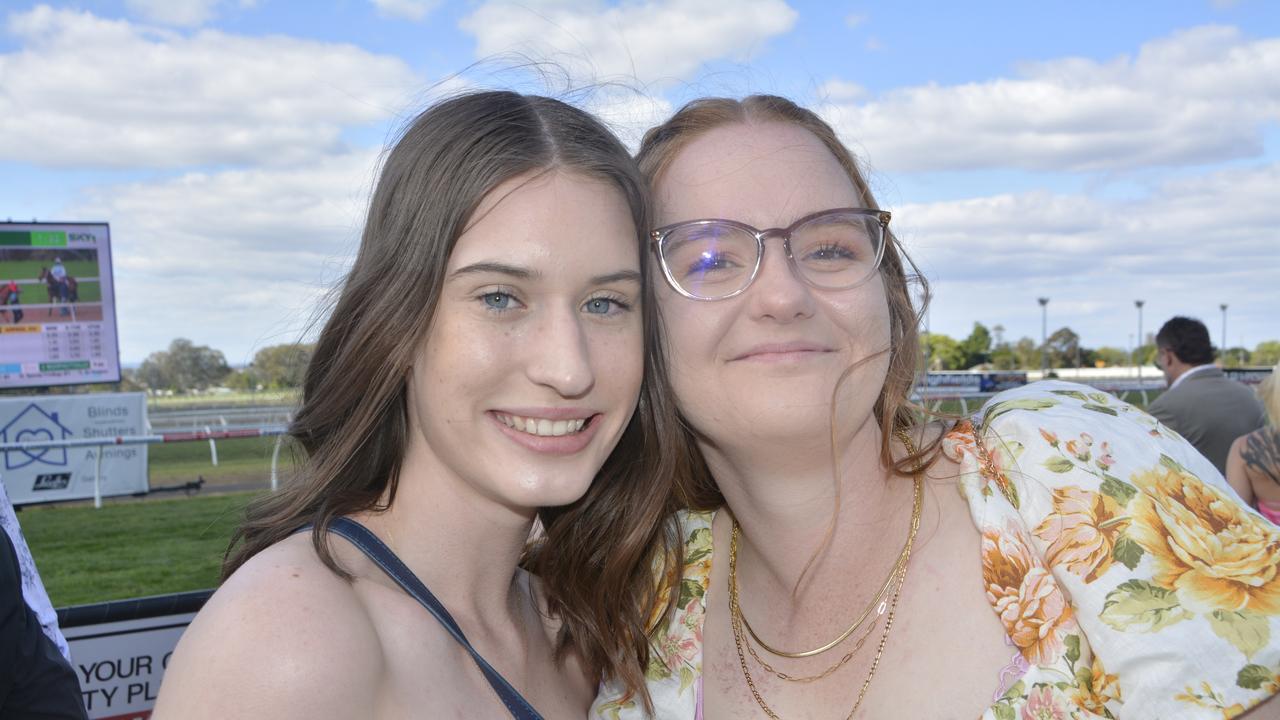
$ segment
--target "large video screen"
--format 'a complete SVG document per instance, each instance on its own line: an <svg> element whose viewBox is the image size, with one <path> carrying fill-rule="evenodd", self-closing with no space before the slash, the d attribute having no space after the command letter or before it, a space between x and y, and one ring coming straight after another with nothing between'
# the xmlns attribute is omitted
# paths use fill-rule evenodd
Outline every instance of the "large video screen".
<svg viewBox="0 0 1280 720"><path fill-rule="evenodd" d="M120 371L115 312L109 226L105 223L0 223L0 388L20 388L120 381Z"/></svg>

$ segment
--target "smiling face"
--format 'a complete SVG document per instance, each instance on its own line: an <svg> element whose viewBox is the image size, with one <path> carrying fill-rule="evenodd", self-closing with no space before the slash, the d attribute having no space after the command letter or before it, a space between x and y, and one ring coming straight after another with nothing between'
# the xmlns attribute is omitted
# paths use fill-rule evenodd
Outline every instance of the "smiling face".
<svg viewBox="0 0 1280 720"><path fill-rule="evenodd" d="M484 496L515 509L568 504L583 494L622 434L635 409L643 373L640 267L635 228L624 196L610 184L569 172L551 171L541 175L517 177L498 186L485 197L451 254L436 314L409 380L410 446L406 462L422 455Z"/></svg>
<svg viewBox="0 0 1280 720"><path fill-rule="evenodd" d="M797 277L788 263L779 238L769 238L757 279L740 295L716 302L687 299L665 284L657 292L665 324L672 382L682 411L697 430L714 444L759 446L763 443L784 443L801 451L829 445L832 395L841 373L862 359L840 392L836 427L844 438L867 423L887 372L890 320L883 282L879 274L851 290L818 290ZM696 138L678 152L656 183L658 226L704 218L731 219L759 228L785 227L809 214L833 208L863 207L867 205L830 151L809 131L783 122L723 125Z"/></svg>

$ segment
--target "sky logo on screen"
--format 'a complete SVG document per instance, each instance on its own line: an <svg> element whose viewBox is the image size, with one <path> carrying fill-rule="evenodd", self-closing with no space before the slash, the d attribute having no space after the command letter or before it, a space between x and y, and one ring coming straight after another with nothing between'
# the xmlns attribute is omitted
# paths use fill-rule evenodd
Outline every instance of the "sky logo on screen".
<svg viewBox="0 0 1280 720"><path fill-rule="evenodd" d="M0 442L6 443L31 442L66 439L73 434L71 430L59 422L57 412L49 413L34 403L30 403L10 421L0 429ZM6 470L14 470L38 463L54 466L67 466L67 453L65 447L55 448L44 447L8 450L4 451L4 465Z"/></svg>
<svg viewBox="0 0 1280 720"><path fill-rule="evenodd" d="M37 476L32 488L33 491L56 490L61 490L66 489L70 482L71 477L71 473L51 473L49 474L41 474Z"/></svg>
<svg viewBox="0 0 1280 720"><path fill-rule="evenodd" d="M96 244L97 238L95 234L83 232L73 232L68 234L68 240L72 243L91 243Z"/></svg>

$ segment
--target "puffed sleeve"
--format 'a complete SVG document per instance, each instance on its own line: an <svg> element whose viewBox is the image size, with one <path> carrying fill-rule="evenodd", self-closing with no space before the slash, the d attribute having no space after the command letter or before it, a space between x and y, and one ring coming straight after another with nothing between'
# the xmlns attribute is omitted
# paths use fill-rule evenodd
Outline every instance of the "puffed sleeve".
<svg viewBox="0 0 1280 720"><path fill-rule="evenodd" d="M1181 437L1144 412L1094 388L1063 382L1042 382L1002 393L987 403L971 425L959 427L948 439L950 451L962 461L962 484L982 535L984 580L989 599L1033 670L1006 696L1009 714L1035 702L1046 708L1059 701L1097 717L1223 718L1237 716L1280 690L1280 530L1241 502L1212 464ZM998 705L990 717L1003 717Z"/></svg>

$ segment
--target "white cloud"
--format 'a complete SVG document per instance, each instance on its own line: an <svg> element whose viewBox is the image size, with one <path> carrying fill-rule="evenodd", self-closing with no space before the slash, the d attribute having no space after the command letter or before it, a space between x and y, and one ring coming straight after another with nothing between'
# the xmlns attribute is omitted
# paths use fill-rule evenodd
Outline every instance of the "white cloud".
<svg viewBox="0 0 1280 720"><path fill-rule="evenodd" d="M818 97L827 102L840 102L855 101L867 95L865 88L856 83L835 79L825 83L819 88Z"/></svg>
<svg viewBox="0 0 1280 720"><path fill-rule="evenodd" d="M1039 311L1035 297L1050 296L1050 330L1067 324L1081 334L1085 345L1123 345L1136 324L1135 297L1147 300L1147 331L1175 314L1187 314L1211 322L1217 318L1218 303L1229 302L1235 325L1228 338L1234 346L1243 332L1250 347L1262 340L1280 337L1275 330L1275 272L1280 266L1280 243L1275 242L1275 228L1280 227L1280 205L1273 200L1280 183L1280 163L1251 168L1229 170L1160 184L1141 200L1111 201L1080 195L1027 192L894 208L896 231L933 282L937 293L932 319L936 330L964 336L974 320L1006 325L1012 340L1021 335L1039 338Z"/></svg>
<svg viewBox="0 0 1280 720"><path fill-rule="evenodd" d="M441 0L371 0L381 16L402 19L419 22L439 6Z"/></svg>
<svg viewBox="0 0 1280 720"><path fill-rule="evenodd" d="M846 16L845 21L846 26L851 29L859 27L867 22L868 18L865 14L852 13Z"/></svg>
<svg viewBox="0 0 1280 720"><path fill-rule="evenodd" d="M537 60L549 60L566 66L579 81L630 76L644 83L673 81L688 77L704 63L721 58L746 62L767 39L790 31L799 15L782 0L741 0L732 4L709 0L641 0L608 7L597 0L532 0L524 2L489 0L461 21L461 27L476 38L480 58L515 52Z"/></svg>
<svg viewBox="0 0 1280 720"><path fill-rule="evenodd" d="M111 222L122 359L136 362L181 334L224 351L231 363L247 362L259 346L299 340L323 293L340 277L355 254L378 153L367 151L330 156L303 167L192 173L168 180L93 188L71 212L72 216L104 218Z"/></svg>
<svg viewBox="0 0 1280 720"><path fill-rule="evenodd" d="M219 0L126 0L126 4L130 11L139 15L146 21L166 25L185 27L198 27L214 17L214 7L219 4Z"/></svg>
<svg viewBox="0 0 1280 720"><path fill-rule="evenodd" d="M421 83L404 62L397 58L375 55L351 45L300 40L281 36L244 37L208 30L185 36L82 13L41 7L9 17L8 30L22 42L21 50L0 55L0 159L54 166L177 167L198 164L289 164L341 150L341 130L394 117Z"/></svg>
<svg viewBox="0 0 1280 720"><path fill-rule="evenodd" d="M917 171L1000 167L1052 171L1093 171L1210 162L1261 155L1264 129L1280 119L1280 38L1249 40L1234 28L1210 26L1193 29L1145 44L1135 58L1121 57L1107 63L1075 58L1025 65L1019 77L950 86L928 85L895 89L867 102L831 102L823 113L848 139L869 149L871 162L882 170Z"/></svg>

